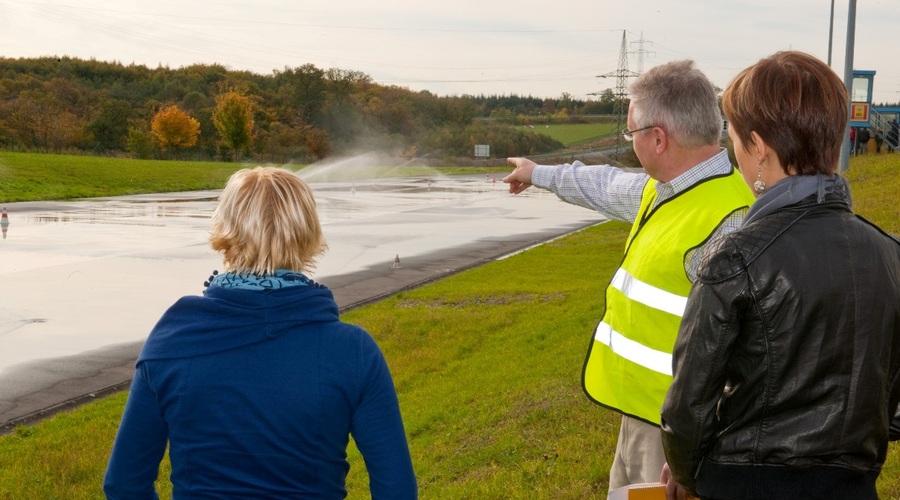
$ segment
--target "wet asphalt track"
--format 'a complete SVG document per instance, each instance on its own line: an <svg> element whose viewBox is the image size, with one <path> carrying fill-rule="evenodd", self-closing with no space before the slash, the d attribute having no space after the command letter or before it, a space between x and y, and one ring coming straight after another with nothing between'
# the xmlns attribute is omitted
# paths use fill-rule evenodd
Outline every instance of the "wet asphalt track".
<svg viewBox="0 0 900 500"><path fill-rule="evenodd" d="M190 192L57 202L5 204L9 222L0 245L0 433L127 387L140 346L160 314L180 296L200 293L211 270L221 268L218 256L207 247L208 222L218 192ZM330 287L343 311L460 271L604 220L597 213L560 202L554 195L533 188L517 196L508 195L505 184L491 176L431 177L330 182L311 180L329 248L312 277Z"/></svg>

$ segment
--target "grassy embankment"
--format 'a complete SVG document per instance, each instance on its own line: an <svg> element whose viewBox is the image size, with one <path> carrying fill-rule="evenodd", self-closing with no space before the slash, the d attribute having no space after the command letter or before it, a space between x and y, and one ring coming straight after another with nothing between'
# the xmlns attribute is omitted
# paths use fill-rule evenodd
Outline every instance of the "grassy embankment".
<svg viewBox="0 0 900 500"><path fill-rule="evenodd" d="M610 136L615 132L616 127L616 123L590 123L586 124L564 124L536 125L533 130L537 133L549 136L561 142L567 147L580 145L592 142Z"/></svg>
<svg viewBox="0 0 900 500"><path fill-rule="evenodd" d="M221 189L231 174L238 169L256 165L217 162L170 161L150 160L128 160L82 156L16 153L0 152L0 203L40 200L56 200L113 196L143 193L191 191ZM509 171L504 167L423 167L412 165L403 167L389 166L368 166L365 171L375 177L430 175L437 173L447 175ZM305 166L287 165L291 170L299 170Z"/></svg>
<svg viewBox="0 0 900 500"><path fill-rule="evenodd" d="M585 349L602 303L601 291L618 263L627 226L609 222L508 258L344 314L345 320L362 325L375 336L384 351L395 378L423 498L604 498L619 416L589 403L580 391L579 377ZM0 498L100 498L99 485L126 395L121 393L0 437ZM900 211L896 194L900 188L900 155L854 158L847 176L853 187L856 210L891 232L900 234ZM900 499L900 445L893 443L877 488L882 499ZM357 452L351 448L350 498L367 498L365 467ZM159 481L162 498L171 496L167 481ZM164 462L161 477L168 475L168 465Z"/></svg>

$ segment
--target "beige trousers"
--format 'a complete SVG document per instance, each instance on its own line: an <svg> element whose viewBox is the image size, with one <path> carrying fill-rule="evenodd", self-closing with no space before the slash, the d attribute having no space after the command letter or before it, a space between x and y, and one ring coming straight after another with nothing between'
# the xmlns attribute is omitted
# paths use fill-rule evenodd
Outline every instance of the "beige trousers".
<svg viewBox="0 0 900 500"><path fill-rule="evenodd" d="M612 490L629 484L659 481L662 468L666 461L662 445L660 428L631 417L623 416L620 428L616 452L610 473L609 489Z"/></svg>

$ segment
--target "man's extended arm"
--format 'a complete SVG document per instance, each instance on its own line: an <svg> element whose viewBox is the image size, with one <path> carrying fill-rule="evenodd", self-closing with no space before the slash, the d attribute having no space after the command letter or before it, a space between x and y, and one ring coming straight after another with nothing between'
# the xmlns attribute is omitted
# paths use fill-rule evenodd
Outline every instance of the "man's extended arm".
<svg viewBox="0 0 900 500"><path fill-rule="evenodd" d="M631 223L636 219L644 187L650 178L647 174L627 172L621 169L607 165L595 166L587 166L578 161L573 163L553 166L539 165L526 158L508 158L509 163L517 168L502 180L510 184L510 192L514 194L520 193L532 185L551 191L568 203L595 210L609 218Z"/></svg>

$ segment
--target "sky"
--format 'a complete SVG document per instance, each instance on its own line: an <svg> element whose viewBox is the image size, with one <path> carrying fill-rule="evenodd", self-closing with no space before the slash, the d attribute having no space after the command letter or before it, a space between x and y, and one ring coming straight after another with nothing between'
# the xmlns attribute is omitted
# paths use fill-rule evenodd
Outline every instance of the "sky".
<svg viewBox="0 0 900 500"><path fill-rule="evenodd" d="M9 58L53 56L175 68L196 64L220 64L230 69L264 74L305 65L365 72L375 83L429 91L437 95L511 95L558 98L565 92L578 99L591 99L606 89L615 89L624 36L628 71L633 74L672 60L691 59L722 89L740 70L779 50L802 50L829 62L829 31L832 30L831 65L843 80L847 43L849 0L835 0L832 24L830 0L559 0L548 2L493 0L457 0L453 2L426 0L258 0L228 1L196 0L33 0L0 0L0 56ZM875 70L873 102L900 102L900 3L896 0L866 0L857 2L853 67L860 70Z"/></svg>

